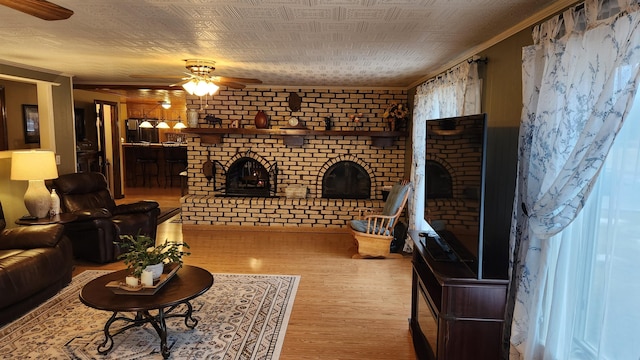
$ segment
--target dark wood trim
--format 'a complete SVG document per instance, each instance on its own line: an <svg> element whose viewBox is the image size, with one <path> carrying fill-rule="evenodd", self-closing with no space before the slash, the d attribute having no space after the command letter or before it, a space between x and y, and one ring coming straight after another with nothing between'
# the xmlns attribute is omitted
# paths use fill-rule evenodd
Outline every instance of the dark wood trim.
<svg viewBox="0 0 640 360"><path fill-rule="evenodd" d="M8 136L7 125L6 112L5 91L5 87L0 84L0 151L8 150Z"/></svg>
<svg viewBox="0 0 640 360"><path fill-rule="evenodd" d="M101 91L112 90L116 89L123 90L139 90L143 89L158 90L182 90L182 88L177 86L163 85L142 85L138 84L134 85L107 84L106 84L74 84L72 88L80 90Z"/></svg>
<svg viewBox="0 0 640 360"><path fill-rule="evenodd" d="M351 131L329 130L295 129L267 129L245 128L186 128L181 131L187 133L191 133L200 135L219 134L234 134L257 135L282 135L303 136L307 135L330 136L358 136L381 137L407 136L407 132L401 131L371 131L361 130Z"/></svg>
<svg viewBox="0 0 640 360"><path fill-rule="evenodd" d="M235 134L246 135L260 135L285 136L284 143L289 146L301 146L303 143L303 136L366 136L372 138L372 145L378 147L383 147L392 146L396 137L406 137L408 132L402 131L371 131L361 130L351 131L329 130L295 129L290 128L270 129L244 128L187 128L182 130L183 133L195 134L201 137L201 142L208 144L218 144L222 142L223 135Z"/></svg>

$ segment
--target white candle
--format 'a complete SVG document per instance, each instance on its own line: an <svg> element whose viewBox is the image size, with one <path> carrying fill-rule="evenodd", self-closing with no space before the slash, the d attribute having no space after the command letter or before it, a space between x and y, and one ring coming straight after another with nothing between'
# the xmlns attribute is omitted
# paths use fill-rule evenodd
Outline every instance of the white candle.
<svg viewBox="0 0 640 360"><path fill-rule="evenodd" d="M126 280L126 285L132 287L137 287L138 285L138 278L133 276L127 276L125 280Z"/></svg>
<svg viewBox="0 0 640 360"><path fill-rule="evenodd" d="M143 286L152 286L153 284L153 274L152 272L147 270L143 270L141 277L141 282Z"/></svg>

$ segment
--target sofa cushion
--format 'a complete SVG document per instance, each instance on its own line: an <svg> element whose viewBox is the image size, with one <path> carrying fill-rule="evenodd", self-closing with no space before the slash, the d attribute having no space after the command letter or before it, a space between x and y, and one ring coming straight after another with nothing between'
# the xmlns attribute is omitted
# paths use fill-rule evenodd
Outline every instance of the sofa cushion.
<svg viewBox="0 0 640 360"><path fill-rule="evenodd" d="M18 250L3 250L0 256L0 288L2 292L2 296L0 296L0 309L21 301L37 293L51 284L59 281L61 277L65 275L65 267L71 265L69 260L63 251L58 248L36 248L38 249Z"/></svg>

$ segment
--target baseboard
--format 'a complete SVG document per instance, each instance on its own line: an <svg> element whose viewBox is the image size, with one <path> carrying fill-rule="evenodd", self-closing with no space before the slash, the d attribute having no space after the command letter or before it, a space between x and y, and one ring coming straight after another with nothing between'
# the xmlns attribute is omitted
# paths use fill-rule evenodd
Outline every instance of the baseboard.
<svg viewBox="0 0 640 360"><path fill-rule="evenodd" d="M254 231L277 232L289 232L312 233L349 233L348 228L334 227L327 227L323 228L319 227L309 227L287 226L255 226L219 225L208 225L186 224L182 223L182 231L208 231L212 230L221 231Z"/></svg>

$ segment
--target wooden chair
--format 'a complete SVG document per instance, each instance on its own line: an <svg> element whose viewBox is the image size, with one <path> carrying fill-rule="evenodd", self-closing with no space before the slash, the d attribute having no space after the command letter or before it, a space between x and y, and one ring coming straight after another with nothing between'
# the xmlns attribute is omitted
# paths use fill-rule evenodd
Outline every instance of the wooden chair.
<svg viewBox="0 0 640 360"><path fill-rule="evenodd" d="M359 208L359 218L350 221L348 225L356 243L357 253L352 256L354 258L375 258L402 257L402 254L390 253L390 246L393 239L393 229L405 206L411 189L411 183L405 179L402 183L394 185L388 196L382 211L375 211L369 208Z"/></svg>

